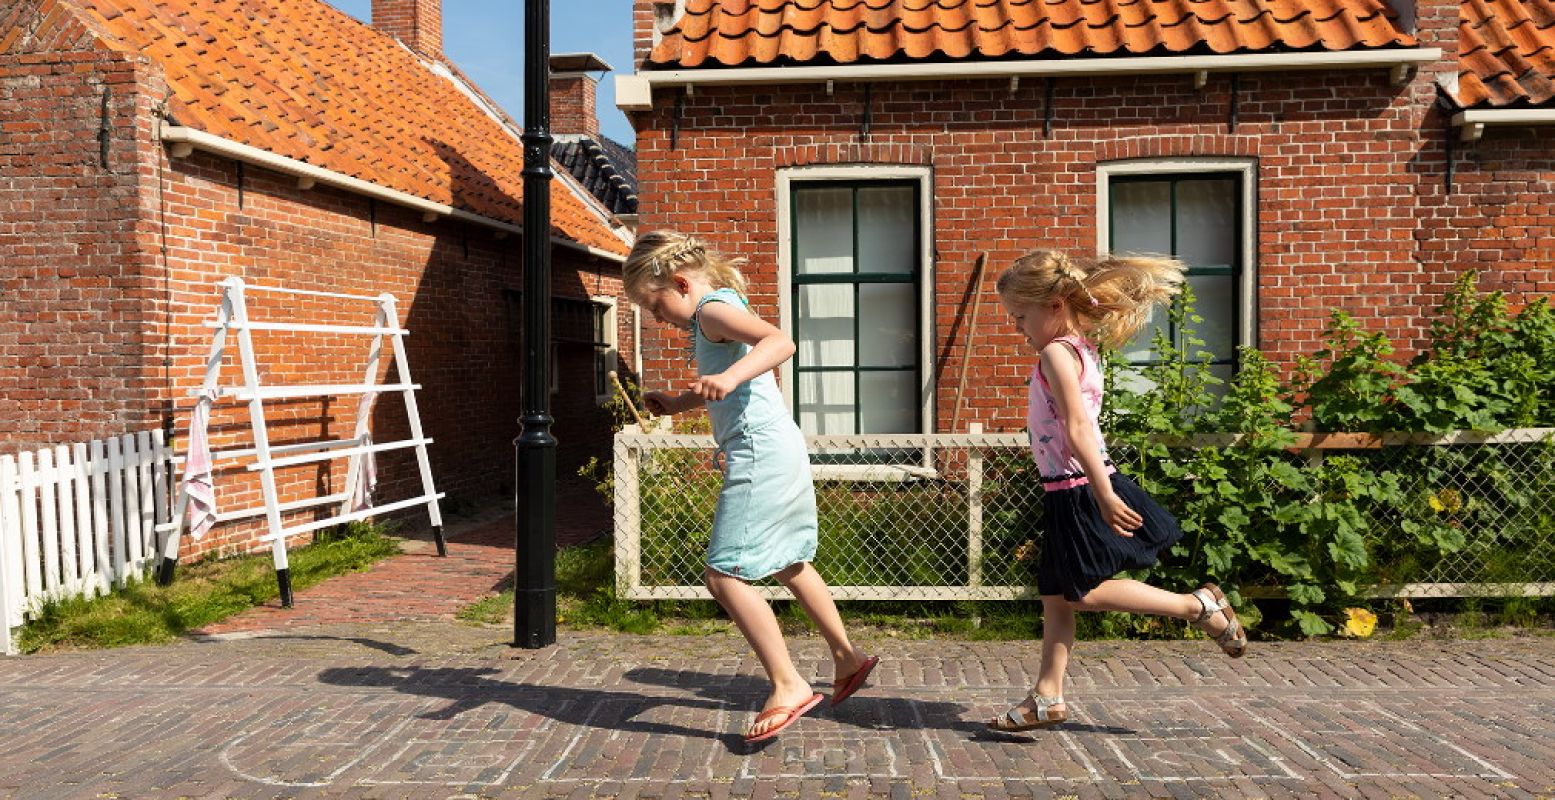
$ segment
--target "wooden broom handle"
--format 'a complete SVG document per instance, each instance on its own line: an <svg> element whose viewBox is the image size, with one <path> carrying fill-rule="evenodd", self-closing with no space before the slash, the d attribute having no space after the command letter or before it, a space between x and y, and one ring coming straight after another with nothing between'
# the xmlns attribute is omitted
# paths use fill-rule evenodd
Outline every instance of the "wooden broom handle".
<svg viewBox="0 0 1555 800"><path fill-rule="evenodd" d="M988 254L984 251L979 254L974 271L972 284L974 292L973 306L964 341L965 354L959 379L959 385L949 433L960 433L959 425L972 353L971 348L973 335L975 331L983 293L982 288L983 276Z"/></svg>
<svg viewBox="0 0 1555 800"><path fill-rule="evenodd" d="M612 370L607 374L625 403L628 407L639 426L645 431L647 430L647 424L644 417L639 412L634 402L622 383L616 371Z"/></svg>

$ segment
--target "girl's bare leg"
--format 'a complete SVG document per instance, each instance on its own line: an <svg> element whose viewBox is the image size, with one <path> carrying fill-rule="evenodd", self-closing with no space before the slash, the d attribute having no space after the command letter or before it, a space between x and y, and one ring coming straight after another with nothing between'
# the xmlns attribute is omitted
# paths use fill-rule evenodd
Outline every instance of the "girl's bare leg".
<svg viewBox="0 0 1555 800"><path fill-rule="evenodd" d="M800 676L792 661L775 616L768 602L745 581L709 569L704 572L704 580L710 591L740 629L763 666L773 686L762 711L781 706L798 706L808 701L814 695L810 684ZM759 735L784 722L785 717L775 716L751 727L749 735Z"/></svg>
<svg viewBox="0 0 1555 800"><path fill-rule="evenodd" d="M851 643L828 586L818 572L806 561L780 571L776 576L794 595L828 644L834 663L834 676L839 679L852 674L862 667L867 655Z"/></svg>
<svg viewBox="0 0 1555 800"><path fill-rule="evenodd" d="M1033 690L1034 694L1050 697L1062 696L1064 680L1075 636L1075 621L1074 606L1061 595L1043 595L1043 623L1042 654L1037 683ZM1036 708L1027 698L1017 706L1028 716L1035 716ZM1064 704L1057 704L1049 707L1051 711L1058 712L1066 711Z"/></svg>
<svg viewBox="0 0 1555 800"><path fill-rule="evenodd" d="M1191 594L1177 594L1136 581L1113 579L1102 583L1073 604L1075 609L1085 611L1115 611L1171 617L1192 621L1197 618L1202 609L1200 601ZM1225 616L1217 613L1206 621L1211 636L1216 636L1223 632L1227 624Z"/></svg>

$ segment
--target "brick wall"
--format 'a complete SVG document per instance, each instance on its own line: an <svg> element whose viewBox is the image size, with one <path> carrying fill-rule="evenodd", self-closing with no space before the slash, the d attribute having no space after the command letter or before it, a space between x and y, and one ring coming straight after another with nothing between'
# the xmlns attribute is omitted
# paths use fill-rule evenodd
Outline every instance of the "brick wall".
<svg viewBox="0 0 1555 800"><path fill-rule="evenodd" d="M94 49L94 40L81 28L50 29L33 21L0 62L0 322L0 453L172 424L182 447L194 390L203 378L220 278L237 275L254 284L396 297L413 380L425 387L416 394L438 489L459 500L513 492L514 438L519 434L521 329L514 292L522 286L522 239L453 221L423 222L419 213L327 188L300 190L295 179L203 153L172 159L158 140L155 103L166 91L158 76L138 60ZM559 395L551 396L559 478L569 478L588 456L609 453L610 418L594 405L592 348L558 346ZM367 359L367 337L255 332L261 380L266 383L360 383ZM356 395L267 403L267 423L273 443L350 437L357 417ZM358 325L371 322L372 304L254 292L248 307L253 318ZM553 292L576 299L621 293L617 264L557 247L553 252ZM282 501L342 490L345 462L281 471ZM391 501L419 493L419 476L409 450L380 454L378 500ZM240 465L217 474L219 502L227 510L260 504L258 485ZM251 441L246 408L227 401L212 416L213 443L237 446ZM378 442L408 437L403 405L398 395L384 395L374 406L372 429ZM233 524L184 549L184 555L253 549L254 526ZM632 361L631 314L623 303L618 334L624 364ZM229 337L222 384L240 383L235 337ZM108 89L108 166L100 162L103 89ZM378 380L394 382L392 352L384 351Z"/></svg>
<svg viewBox="0 0 1555 800"><path fill-rule="evenodd" d="M1449 194L1440 166L1420 184L1418 249L1434 283L1430 291L1435 296L1448 289L1457 274L1468 269L1479 270L1481 288L1505 291L1516 305L1538 296L1555 296L1555 155L1555 128L1531 127L1487 127L1480 141L1454 144L1452 190Z"/></svg>
<svg viewBox="0 0 1555 800"><path fill-rule="evenodd" d="M0 31L11 31L0 46L0 288L0 451L114 435L155 424L147 396L157 372L149 354L151 334L140 311L151 301L150 258L142 212L154 199L154 184L141 165L149 152L151 98L163 96L160 82L140 63L99 47L91 34L51 4L21 3L0 14Z"/></svg>
<svg viewBox="0 0 1555 800"><path fill-rule="evenodd" d="M1405 86L1392 86L1385 71L1258 73L1213 76L1198 90L1189 75L1056 80L1050 131L1044 132L1045 81L1025 80L1012 92L1008 80L874 84L868 136L863 133L864 87L838 82L829 97L823 86L703 87L682 98L678 131L671 147L675 99L660 91L654 110L636 114L641 231L670 226L707 237L722 248L749 259L756 311L776 321L777 170L807 164L924 164L932 168L935 324L938 426L947 426L962 363L968 282L978 251L991 254L988 281L1015 257L1039 246L1091 253L1097 248L1097 165L1121 160L1205 156L1256 160L1257 344L1282 364L1315 349L1332 308L1343 308L1408 349L1421 345L1433 311L1458 270L1469 264L1493 267L1490 285L1522 291L1548 289L1551 222L1548 194L1553 170L1549 132L1490 131L1473 156L1460 153L1455 194L1443 197L1445 132L1432 104L1436 69L1424 70ZM988 388L967 400L963 421L984 421L993 429L1019 429L1025 356L990 295L985 297L968 384ZM680 334L656 329L645 335L645 374L651 385L683 378ZM646 4L638 3L638 34Z"/></svg>

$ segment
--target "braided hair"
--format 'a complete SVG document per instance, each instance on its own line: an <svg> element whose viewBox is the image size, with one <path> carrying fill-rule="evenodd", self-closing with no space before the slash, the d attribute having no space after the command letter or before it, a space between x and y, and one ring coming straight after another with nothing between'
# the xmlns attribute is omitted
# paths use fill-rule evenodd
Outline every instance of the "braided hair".
<svg viewBox="0 0 1555 800"><path fill-rule="evenodd" d="M743 260L726 257L696 237L670 230L658 230L639 236L623 267L623 281L627 297L639 298L645 293L672 285L674 275L686 271L698 271L704 274L709 284L715 288L729 288L746 297L746 280L739 270Z"/></svg>

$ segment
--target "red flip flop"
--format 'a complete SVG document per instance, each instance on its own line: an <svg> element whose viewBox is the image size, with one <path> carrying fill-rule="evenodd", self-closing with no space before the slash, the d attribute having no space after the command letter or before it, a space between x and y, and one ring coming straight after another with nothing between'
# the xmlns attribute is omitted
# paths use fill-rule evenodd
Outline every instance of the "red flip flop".
<svg viewBox="0 0 1555 800"><path fill-rule="evenodd" d="M869 675L881 659L877 656L870 656L859 669L850 675L834 684L834 689L831 701L832 706L838 705L860 689Z"/></svg>
<svg viewBox="0 0 1555 800"><path fill-rule="evenodd" d="M776 736L796 721L807 712L817 706L824 698L823 694L815 693L806 704L799 706L780 706L769 709L761 713L752 724L752 727L771 717L781 714L787 715L786 719L776 727L756 736L744 736L744 742L751 743L762 741Z"/></svg>

